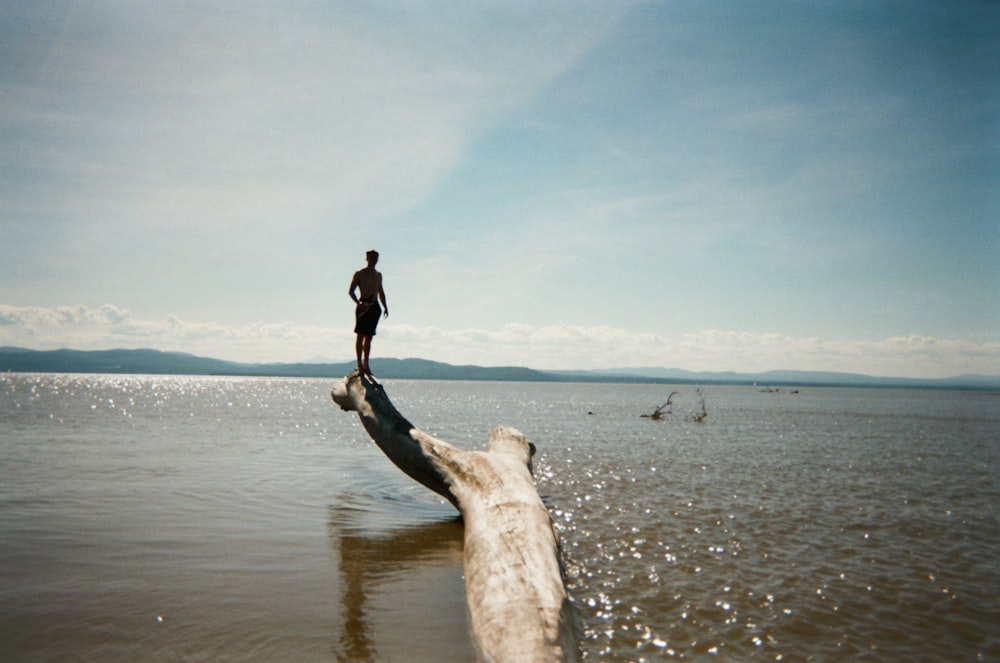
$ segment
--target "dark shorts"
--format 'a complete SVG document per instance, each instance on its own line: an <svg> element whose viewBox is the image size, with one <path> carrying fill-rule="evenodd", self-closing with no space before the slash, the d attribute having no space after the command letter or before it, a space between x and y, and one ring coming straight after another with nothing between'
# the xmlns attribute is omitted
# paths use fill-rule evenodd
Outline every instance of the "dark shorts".
<svg viewBox="0 0 1000 663"><path fill-rule="evenodd" d="M356 318L355 333L364 336L372 336L376 335L376 329L381 316L382 310L377 302L369 303L361 302L356 308Z"/></svg>

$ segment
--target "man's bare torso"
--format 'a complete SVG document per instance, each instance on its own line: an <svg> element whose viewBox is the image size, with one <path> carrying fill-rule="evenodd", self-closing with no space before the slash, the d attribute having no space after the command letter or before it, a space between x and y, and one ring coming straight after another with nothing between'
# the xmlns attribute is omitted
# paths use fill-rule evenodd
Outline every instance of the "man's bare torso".
<svg viewBox="0 0 1000 663"><path fill-rule="evenodd" d="M381 288L382 277L381 273L374 269L364 268L355 273L353 281L358 286L360 298L366 300L375 300Z"/></svg>

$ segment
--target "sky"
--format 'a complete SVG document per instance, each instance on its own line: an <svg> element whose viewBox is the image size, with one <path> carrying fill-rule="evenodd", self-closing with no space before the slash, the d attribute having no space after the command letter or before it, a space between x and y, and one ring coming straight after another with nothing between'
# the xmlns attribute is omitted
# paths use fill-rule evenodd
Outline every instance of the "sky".
<svg viewBox="0 0 1000 663"><path fill-rule="evenodd" d="M653 367L753 372L774 369L829 370L906 378L1000 373L1000 4L968 1L552 2L167 1L0 2L0 346L52 349L156 348L246 362L354 360L353 305L346 291L368 248L377 248L391 315L380 322L372 357L417 357L450 363L547 369Z"/></svg>

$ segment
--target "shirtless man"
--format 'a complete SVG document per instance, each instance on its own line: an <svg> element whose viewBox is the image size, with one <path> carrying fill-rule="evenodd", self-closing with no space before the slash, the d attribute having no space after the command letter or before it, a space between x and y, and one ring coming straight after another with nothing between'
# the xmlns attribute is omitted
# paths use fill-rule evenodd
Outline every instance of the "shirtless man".
<svg viewBox="0 0 1000 663"><path fill-rule="evenodd" d="M370 250L366 254L367 266L355 272L349 290L349 295L356 304L356 325L354 330L357 335L356 350L359 374L372 375L369 365L371 343L383 308L385 318L389 313L382 284L382 274L375 269L379 256L378 251ZM354 294L357 289L360 295Z"/></svg>

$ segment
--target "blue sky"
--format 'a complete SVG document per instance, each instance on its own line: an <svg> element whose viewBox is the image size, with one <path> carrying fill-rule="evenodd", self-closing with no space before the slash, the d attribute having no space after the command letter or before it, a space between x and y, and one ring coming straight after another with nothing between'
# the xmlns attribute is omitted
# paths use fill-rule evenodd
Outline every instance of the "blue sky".
<svg viewBox="0 0 1000 663"><path fill-rule="evenodd" d="M379 249L391 314L380 326L373 355L540 368L679 367L694 370L817 369L919 377L1000 372L1000 85L1000 6L989 2L709 2L693 1L628 3L204 2L41 2L0 4L0 345L52 348L154 347L245 361L347 360L353 357L353 311L346 287L370 247Z"/></svg>

